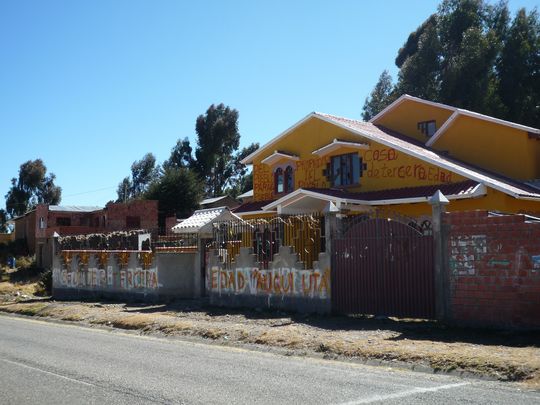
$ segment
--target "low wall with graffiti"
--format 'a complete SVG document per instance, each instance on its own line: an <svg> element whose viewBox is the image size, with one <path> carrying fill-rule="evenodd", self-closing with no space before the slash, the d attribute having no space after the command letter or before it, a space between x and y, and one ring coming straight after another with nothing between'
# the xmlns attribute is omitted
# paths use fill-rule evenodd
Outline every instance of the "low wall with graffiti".
<svg viewBox="0 0 540 405"><path fill-rule="evenodd" d="M494 215L484 211L445 213L444 221L448 231L448 274L450 319L456 322L476 326L540 328L540 223L537 219L519 215Z"/></svg>
<svg viewBox="0 0 540 405"><path fill-rule="evenodd" d="M319 253L319 260L313 263L313 269L305 270L303 264L299 262L298 255L294 253L291 247L281 246L266 270L258 266L255 255L252 248L241 248L239 253L236 257L232 268L226 268L219 258L219 250L211 250L206 269L206 290L212 304L224 306L242 307L277 308L305 312L329 313L331 308L330 293L331 295L330 258L324 253Z"/></svg>
<svg viewBox="0 0 540 405"><path fill-rule="evenodd" d="M155 253L151 251L129 250L118 251L110 250L63 250L53 257L53 297L60 299L74 299L97 298L145 301L158 301L181 298L195 298L200 296L201 286L199 261L197 252L187 253Z"/></svg>

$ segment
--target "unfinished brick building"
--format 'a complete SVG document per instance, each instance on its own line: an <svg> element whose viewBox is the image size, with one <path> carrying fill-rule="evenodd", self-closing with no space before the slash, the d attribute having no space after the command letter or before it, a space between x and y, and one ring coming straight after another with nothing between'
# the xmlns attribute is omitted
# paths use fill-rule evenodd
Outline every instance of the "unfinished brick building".
<svg viewBox="0 0 540 405"><path fill-rule="evenodd" d="M47 267L51 265L52 239L55 233L61 236L98 233L136 229L146 229L154 232L158 227L158 202L154 200L140 200L124 203L108 203L105 208L94 206L65 206L40 204L33 210L28 212L24 215L14 219L15 227L15 239L22 239L26 241L30 254L36 254L36 259L39 266Z"/></svg>

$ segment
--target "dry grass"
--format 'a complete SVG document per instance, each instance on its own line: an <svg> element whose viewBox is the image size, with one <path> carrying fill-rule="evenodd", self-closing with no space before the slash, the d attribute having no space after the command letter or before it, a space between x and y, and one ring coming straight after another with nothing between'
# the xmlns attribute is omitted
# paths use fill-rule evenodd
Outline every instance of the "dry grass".
<svg viewBox="0 0 540 405"><path fill-rule="evenodd" d="M145 330L153 326L154 320L152 315L144 314L135 314L133 315L113 317L105 317L104 321L105 320L113 326L118 328L135 330L136 329Z"/></svg>
<svg viewBox="0 0 540 405"><path fill-rule="evenodd" d="M34 295L37 289L38 284L34 282L35 283L14 283L7 281L3 281L5 282L0 282L0 295L13 295L17 293L17 292L21 294L28 295Z"/></svg>
<svg viewBox="0 0 540 405"><path fill-rule="evenodd" d="M9 304L0 305L0 311L25 315L34 316L42 316L41 311L47 307L47 303L11 303Z"/></svg>

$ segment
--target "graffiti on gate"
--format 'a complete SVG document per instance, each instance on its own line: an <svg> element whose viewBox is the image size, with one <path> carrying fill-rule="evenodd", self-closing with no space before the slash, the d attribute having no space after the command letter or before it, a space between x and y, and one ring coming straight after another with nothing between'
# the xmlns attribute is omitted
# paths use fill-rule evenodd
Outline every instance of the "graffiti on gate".
<svg viewBox="0 0 540 405"><path fill-rule="evenodd" d="M267 295L298 296L316 298L330 298L330 269L318 270L302 270L284 267L275 269L265 270L254 267L227 269L217 266L211 266L207 279L207 287L210 292L230 294L257 295Z"/></svg>

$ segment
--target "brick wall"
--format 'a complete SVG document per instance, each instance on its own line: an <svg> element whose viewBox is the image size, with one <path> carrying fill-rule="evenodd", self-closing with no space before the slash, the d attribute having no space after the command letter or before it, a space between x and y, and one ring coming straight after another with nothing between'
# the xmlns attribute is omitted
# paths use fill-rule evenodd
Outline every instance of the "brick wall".
<svg viewBox="0 0 540 405"><path fill-rule="evenodd" d="M540 327L540 223L530 221L522 215L489 216L487 211L472 211L445 214L443 221L449 226L448 247L450 296L449 301L450 316L452 320L462 324L481 326L508 327Z"/></svg>
<svg viewBox="0 0 540 405"><path fill-rule="evenodd" d="M158 228L158 200L136 200L125 203L112 203L107 205L104 211L106 218L106 230L111 231L133 229L142 229L153 230ZM136 220L138 217L138 226L128 226L126 218L131 217L133 221L137 222Z"/></svg>
<svg viewBox="0 0 540 405"><path fill-rule="evenodd" d="M163 233L168 234L172 232L171 230L173 226L175 226L178 222L176 216L165 217L165 229Z"/></svg>

